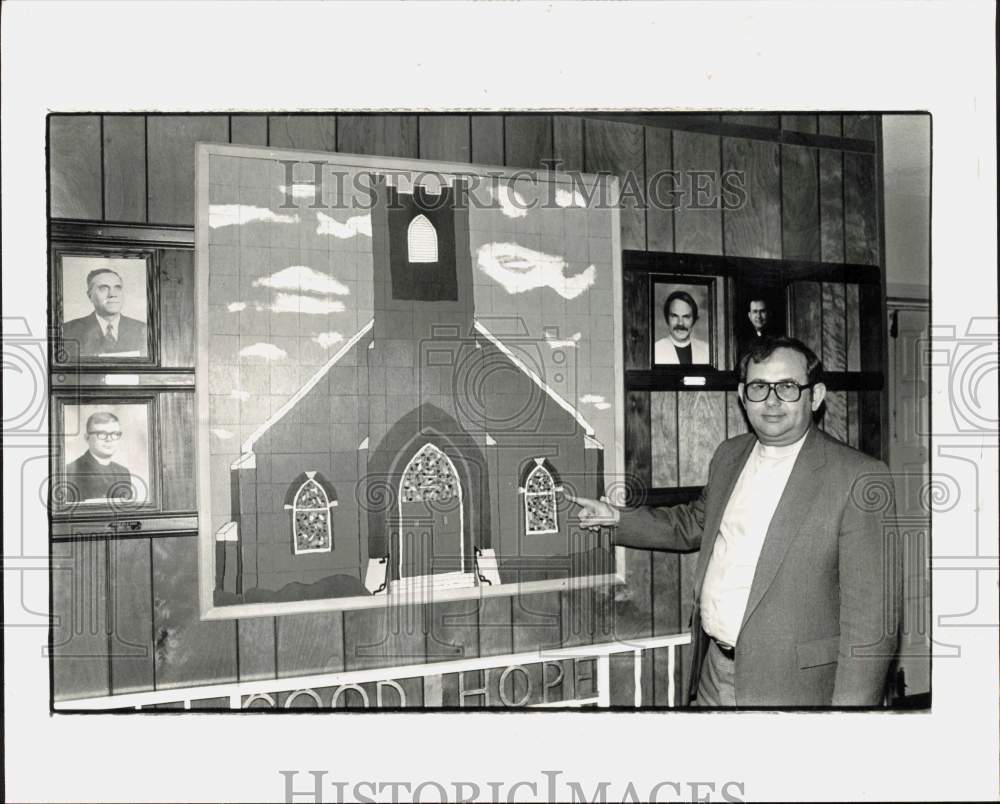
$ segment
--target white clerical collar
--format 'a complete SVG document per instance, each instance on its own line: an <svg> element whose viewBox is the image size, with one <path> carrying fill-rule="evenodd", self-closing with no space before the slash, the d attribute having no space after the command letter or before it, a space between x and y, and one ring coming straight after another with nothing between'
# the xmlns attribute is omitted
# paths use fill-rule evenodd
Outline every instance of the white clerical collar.
<svg viewBox="0 0 1000 804"><path fill-rule="evenodd" d="M102 466L109 466L111 462L111 458L104 458L99 456L92 452L90 452L91 457Z"/></svg>
<svg viewBox="0 0 1000 804"><path fill-rule="evenodd" d="M756 447L758 455L763 458L778 459L797 456L809 434L808 428L806 432L799 440L791 444L778 446L766 445L758 441Z"/></svg>
<svg viewBox="0 0 1000 804"><path fill-rule="evenodd" d="M680 343L670 334L670 339L675 348L679 349L686 348L690 347L692 343L691 337L684 343Z"/></svg>

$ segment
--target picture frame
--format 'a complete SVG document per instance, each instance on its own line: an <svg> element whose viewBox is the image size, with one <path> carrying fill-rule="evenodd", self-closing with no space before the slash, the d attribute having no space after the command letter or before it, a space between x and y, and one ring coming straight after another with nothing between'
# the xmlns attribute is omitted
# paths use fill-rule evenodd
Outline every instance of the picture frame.
<svg viewBox="0 0 1000 804"><path fill-rule="evenodd" d="M718 370L720 343L716 300L720 278L712 276L658 273L650 276L649 328L650 364L657 371L682 372ZM667 315L675 317L672 326Z"/></svg>
<svg viewBox="0 0 1000 804"><path fill-rule="evenodd" d="M50 311L51 362L62 370L127 369L159 366L158 289L159 275L156 250L67 244L53 247ZM109 324L113 327L110 333L103 333L101 329Z"/></svg>
<svg viewBox="0 0 1000 804"><path fill-rule="evenodd" d="M97 519L143 513L155 513L161 509L161 467L156 394L122 390L114 394L79 391L71 395L57 394L52 399L53 420L49 499L52 516L59 519Z"/></svg>

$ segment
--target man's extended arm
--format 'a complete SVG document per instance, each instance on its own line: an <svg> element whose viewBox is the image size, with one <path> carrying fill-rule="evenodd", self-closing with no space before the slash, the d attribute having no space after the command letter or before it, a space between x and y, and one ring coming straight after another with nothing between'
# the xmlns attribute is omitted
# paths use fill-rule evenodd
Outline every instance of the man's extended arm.
<svg viewBox="0 0 1000 804"><path fill-rule="evenodd" d="M892 498L892 479L885 464L870 463L857 477L842 518L839 539L840 625L840 648L832 702L832 706L874 706L882 703L888 668L897 650L902 577L894 518L895 510ZM876 511L866 510L857 503L873 497L864 490L866 484L876 484L875 498L884 493L889 495L887 504Z"/></svg>

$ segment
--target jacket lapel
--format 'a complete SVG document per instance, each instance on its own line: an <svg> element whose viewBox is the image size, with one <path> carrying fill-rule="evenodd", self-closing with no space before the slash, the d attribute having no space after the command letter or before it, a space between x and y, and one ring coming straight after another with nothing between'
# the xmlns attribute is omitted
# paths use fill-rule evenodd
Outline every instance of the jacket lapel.
<svg viewBox="0 0 1000 804"><path fill-rule="evenodd" d="M724 512L737 481L753 449L757 442L755 438L748 438L746 444L729 465L722 468L719 482L724 490L719 504L708 511L704 528L702 542L696 567L694 582L695 600L699 602L702 584L714 546Z"/></svg>
<svg viewBox="0 0 1000 804"><path fill-rule="evenodd" d="M817 430L814 426L810 431L797 458L768 529L755 572L741 627L745 627L746 623L773 581L790 546L810 510L822 492L823 475L818 470L826 463L824 443Z"/></svg>

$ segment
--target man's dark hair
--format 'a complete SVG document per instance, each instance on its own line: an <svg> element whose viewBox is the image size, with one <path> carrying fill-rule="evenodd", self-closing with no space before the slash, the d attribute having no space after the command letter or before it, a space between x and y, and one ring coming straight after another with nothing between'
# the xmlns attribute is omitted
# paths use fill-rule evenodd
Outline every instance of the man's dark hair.
<svg viewBox="0 0 1000 804"><path fill-rule="evenodd" d="M764 362L778 349L789 349L798 353L805 357L807 382L812 385L822 381L823 369L821 360L812 350L801 341L795 338L786 336L770 337L765 336L754 341L750 344L740 358L738 366L739 382L745 382L750 361L758 364Z"/></svg>
<svg viewBox="0 0 1000 804"><path fill-rule="evenodd" d="M692 296L683 290L678 290L671 293L667 298L664 304L663 313L665 320L669 321L669 307L673 300L680 299L691 307L693 316L693 321L696 322L699 316L698 306Z"/></svg>
<svg viewBox="0 0 1000 804"><path fill-rule="evenodd" d="M110 273L118 277L119 281L123 282L121 275L113 269L103 268L101 269L96 269L89 272L87 276L87 292L89 293L94 278L99 275L105 273Z"/></svg>
<svg viewBox="0 0 1000 804"><path fill-rule="evenodd" d="M93 425L97 424L114 423L120 424L118 417L113 413L106 411L99 411L90 415L87 420L85 425L87 433L89 434Z"/></svg>
<svg viewBox="0 0 1000 804"><path fill-rule="evenodd" d="M755 302L763 304L766 309L769 309L769 305L767 299L761 296L751 297L748 301L747 306L748 312L751 305Z"/></svg>

